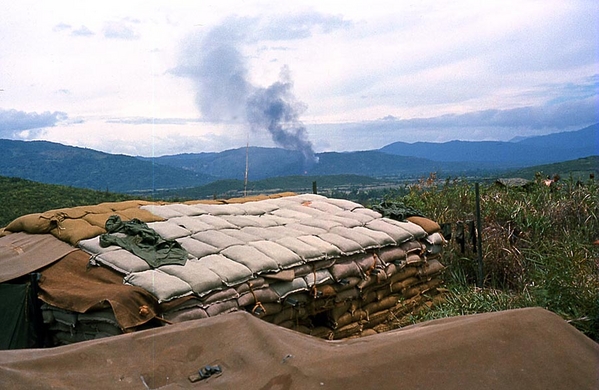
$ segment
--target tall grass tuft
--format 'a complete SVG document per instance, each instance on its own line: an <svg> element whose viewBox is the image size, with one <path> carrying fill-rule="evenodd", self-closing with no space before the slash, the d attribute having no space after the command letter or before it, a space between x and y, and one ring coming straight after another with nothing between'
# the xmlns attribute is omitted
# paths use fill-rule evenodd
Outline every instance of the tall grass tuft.
<svg viewBox="0 0 599 390"><path fill-rule="evenodd" d="M413 321L457 315L535 306L543 307L558 314L593 339L599 341L599 246L593 244L599 237L599 186L592 180L582 183L571 180L558 181L547 187L539 177L533 184L526 187L513 188L489 184L481 185L481 199L483 258L485 274L483 288L474 288L477 273L476 256L470 244L463 253L455 241L451 239L444 251L442 262L447 266L445 275L448 293L444 302L414 315ZM474 184L464 180L439 180L432 175L410 187L407 194L390 199L420 210L428 217L442 223L454 223L458 221L473 220L475 207Z"/></svg>

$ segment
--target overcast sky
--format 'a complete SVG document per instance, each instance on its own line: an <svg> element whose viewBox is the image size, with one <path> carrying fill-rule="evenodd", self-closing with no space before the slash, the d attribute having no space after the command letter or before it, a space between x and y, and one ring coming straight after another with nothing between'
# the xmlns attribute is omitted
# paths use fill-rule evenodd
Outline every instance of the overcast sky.
<svg viewBox="0 0 599 390"><path fill-rule="evenodd" d="M376 149L396 141L500 140L579 129L599 121L599 4L596 0L436 1L207 1L128 1L24 1L4 2L0 15L0 138L20 140L46 140L109 152L148 156L194 152L218 151L246 146L281 146L304 151L307 157L316 152Z"/></svg>

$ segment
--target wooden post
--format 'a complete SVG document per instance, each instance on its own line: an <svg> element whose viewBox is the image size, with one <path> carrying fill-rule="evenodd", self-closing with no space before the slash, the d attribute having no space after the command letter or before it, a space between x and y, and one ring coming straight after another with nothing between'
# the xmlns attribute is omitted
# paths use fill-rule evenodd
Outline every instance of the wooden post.
<svg viewBox="0 0 599 390"><path fill-rule="evenodd" d="M317 182L315 181L313 181L312 186L313 194L317 194Z"/></svg>
<svg viewBox="0 0 599 390"><path fill-rule="evenodd" d="M482 251L482 224L481 219L480 198L479 185L478 181L475 185L475 195L476 219L477 227L476 225L477 247L478 275L478 287L481 288L483 287L484 277L483 256Z"/></svg>

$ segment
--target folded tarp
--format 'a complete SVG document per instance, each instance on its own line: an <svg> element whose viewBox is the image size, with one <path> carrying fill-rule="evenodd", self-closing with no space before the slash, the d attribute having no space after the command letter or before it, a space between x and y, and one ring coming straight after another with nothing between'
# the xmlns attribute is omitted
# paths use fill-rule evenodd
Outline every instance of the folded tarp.
<svg viewBox="0 0 599 390"><path fill-rule="evenodd" d="M62 259L43 270L39 284L40 292L39 296L41 300L50 305L62 309L79 313L111 307L121 328L126 331L146 323L156 316L157 302L153 295L143 288L124 285L122 275L106 267L89 266L89 254L79 250L75 250L67 255Z"/></svg>
<svg viewBox="0 0 599 390"><path fill-rule="evenodd" d="M435 320L359 339L328 341L303 335L260 320L247 313L241 312L71 345L58 348L0 351L0 380L3 387L13 389L71 388L100 389L175 389L188 388L233 389L444 389L493 389L497 390L530 389L596 390L599 386L599 345L554 314L539 307ZM189 380L207 365L220 367L222 373L194 383Z"/></svg>
<svg viewBox="0 0 599 390"><path fill-rule="evenodd" d="M61 241L50 234L31 234L20 232L9 234L0 238L0 283L11 280L38 270L58 260L76 249L69 245Z"/></svg>

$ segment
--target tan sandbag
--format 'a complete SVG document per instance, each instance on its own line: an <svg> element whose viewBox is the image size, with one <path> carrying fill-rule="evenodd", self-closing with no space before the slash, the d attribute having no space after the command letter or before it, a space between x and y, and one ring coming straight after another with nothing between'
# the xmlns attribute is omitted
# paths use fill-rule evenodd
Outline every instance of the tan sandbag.
<svg viewBox="0 0 599 390"><path fill-rule="evenodd" d="M363 309L368 313L374 313L388 309L392 308L399 301L399 297L396 295L391 295L386 297L382 300L373 302L367 305L365 305Z"/></svg>
<svg viewBox="0 0 599 390"><path fill-rule="evenodd" d="M314 287L315 291L314 292L315 296L320 299L323 298L334 297L337 293L333 286L326 284L328 285L323 285Z"/></svg>
<svg viewBox="0 0 599 390"><path fill-rule="evenodd" d="M378 333L377 331L371 328L370 328L362 331L359 335L361 337L365 337L375 335Z"/></svg>
<svg viewBox="0 0 599 390"><path fill-rule="evenodd" d="M147 223L153 222L164 221L164 218L156 215L147 210L136 207L128 208L122 210L118 210L118 215L124 220L128 220L137 219Z"/></svg>
<svg viewBox="0 0 599 390"><path fill-rule="evenodd" d="M44 218L61 220L66 218L77 219L81 218L88 213L87 209L84 207L74 207L70 208L64 208L47 211L41 214Z"/></svg>
<svg viewBox="0 0 599 390"><path fill-rule="evenodd" d="M224 301L212 304L206 307L206 313L211 317L227 313L233 312L238 310L237 299L231 299L233 300Z"/></svg>
<svg viewBox="0 0 599 390"><path fill-rule="evenodd" d="M301 319L307 318L308 314L307 310L302 307L289 307L284 309L273 317L272 323L276 324L280 324L286 321L292 320L295 321Z"/></svg>
<svg viewBox="0 0 599 390"><path fill-rule="evenodd" d="M421 281L417 278L412 276L401 281L391 284L390 287L391 291L395 292L399 292L403 291L403 290L411 287L417 285Z"/></svg>
<svg viewBox="0 0 599 390"><path fill-rule="evenodd" d="M212 304L233 299L237 300L239 296L238 292L233 288L228 288L223 290L213 292L203 297L201 300L204 305Z"/></svg>
<svg viewBox="0 0 599 390"><path fill-rule="evenodd" d="M110 216L115 215L115 212L109 211L111 212L99 214L90 213L84 216L82 219L94 226L104 228L107 220ZM130 219L128 218L122 218L124 217L119 215L123 221L126 221Z"/></svg>
<svg viewBox="0 0 599 390"><path fill-rule="evenodd" d="M347 301L345 302L337 303L334 308L331 309L327 314L328 317L331 322L337 322L342 315L343 315L350 310L351 306L351 302Z"/></svg>
<svg viewBox="0 0 599 390"><path fill-rule="evenodd" d="M403 291L403 296L406 298L410 298L423 293L441 284L443 280L439 279L434 279L432 280L427 282L419 285L408 288Z"/></svg>
<svg viewBox="0 0 599 390"><path fill-rule="evenodd" d="M418 225L424 229L428 234L432 234L436 232L439 232L441 229L440 225L436 222L427 218L418 216L412 216L407 218L407 220Z"/></svg>
<svg viewBox="0 0 599 390"><path fill-rule="evenodd" d="M346 312L341 316L340 316L338 320L330 323L330 327L335 330L343 327L353 322L368 322L368 311L361 309L359 309L352 312Z"/></svg>
<svg viewBox="0 0 599 390"><path fill-rule="evenodd" d="M375 291L377 295L377 300L381 300L390 295L391 295L392 292L389 286L387 285L385 288L381 288L376 290Z"/></svg>
<svg viewBox="0 0 599 390"><path fill-rule="evenodd" d="M268 195L269 200L270 199L274 199L284 197L292 196L296 196L297 194L294 192L283 192L281 193L274 194Z"/></svg>
<svg viewBox="0 0 599 390"><path fill-rule="evenodd" d="M364 323L364 327L367 328L372 328L380 324L385 322L389 320L390 310L388 309L373 313L368 316L368 321Z"/></svg>
<svg viewBox="0 0 599 390"><path fill-rule="evenodd" d="M266 316L271 316L279 313L283 310L283 306L278 303L259 303L254 306L250 311L253 315L259 318L262 318Z"/></svg>
<svg viewBox="0 0 599 390"><path fill-rule="evenodd" d="M65 219L59 222L58 221L58 226L52 229L50 233L61 240L69 243L75 247L80 240L91 238L106 233L106 230L97 226L94 226L82 219Z"/></svg>
<svg viewBox="0 0 599 390"><path fill-rule="evenodd" d="M410 267L406 267L397 273L388 278L387 282L391 285L398 282L406 279L410 277L415 276L418 272L418 268L413 266L408 266Z"/></svg>
<svg viewBox="0 0 599 390"><path fill-rule="evenodd" d="M332 331L330 328L323 326L317 326L311 330L310 334L315 337L326 339L328 339L332 338Z"/></svg>
<svg viewBox="0 0 599 390"><path fill-rule="evenodd" d="M5 230L12 232L24 232L32 234L40 234L49 233L51 229L55 227L56 223L49 218L45 218L41 213L35 213L22 216L12 221L9 225L5 227Z"/></svg>
<svg viewBox="0 0 599 390"><path fill-rule="evenodd" d="M336 340L346 338L355 334L359 333L363 330L363 326L362 324L358 322L354 322L334 331L333 332L332 338Z"/></svg>
<svg viewBox="0 0 599 390"><path fill-rule="evenodd" d="M392 246L394 247L389 247L381 250L378 254L380 260L385 263L391 263L396 262L402 260L406 258L406 251L402 247L396 246Z"/></svg>
<svg viewBox="0 0 599 390"><path fill-rule="evenodd" d="M217 205L221 204L225 204L226 203L222 200L191 200L193 201L188 201L184 202L184 204L193 205L202 204Z"/></svg>
<svg viewBox="0 0 599 390"><path fill-rule="evenodd" d="M138 207L153 204L162 204L165 202L152 202L145 200L127 200L120 202L108 202L100 203L99 206L106 207L110 208L113 211L118 211L132 208L133 207Z"/></svg>
<svg viewBox="0 0 599 390"><path fill-rule="evenodd" d="M252 306L248 309L251 309L257 302L264 303L273 303L279 301L279 297L277 293L272 289L268 287L264 287L251 290L240 295L238 299L238 306L243 307Z"/></svg>
<svg viewBox="0 0 599 390"><path fill-rule="evenodd" d="M240 197L228 199L226 201L227 204L237 204L268 199L270 198L266 195L256 195L254 196L244 197Z"/></svg>
<svg viewBox="0 0 599 390"><path fill-rule="evenodd" d="M434 259L430 260L430 258L425 265L421 268L419 269L418 274L422 276L429 276L434 275L444 270L446 267L439 262L438 260Z"/></svg>

